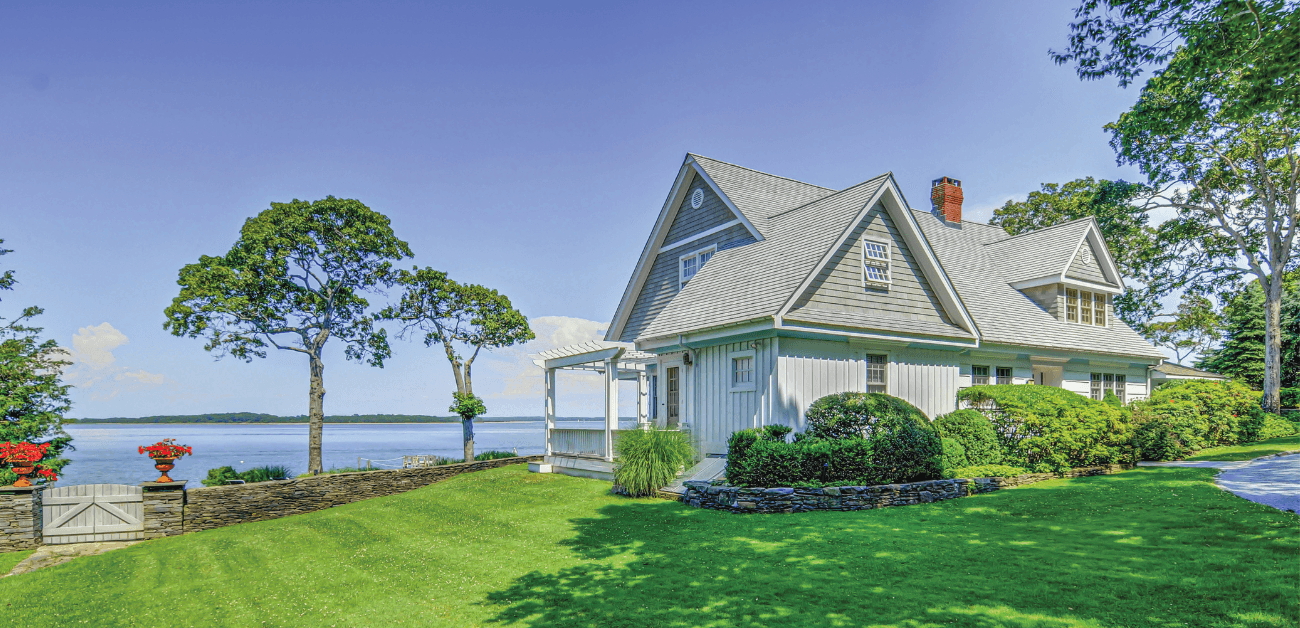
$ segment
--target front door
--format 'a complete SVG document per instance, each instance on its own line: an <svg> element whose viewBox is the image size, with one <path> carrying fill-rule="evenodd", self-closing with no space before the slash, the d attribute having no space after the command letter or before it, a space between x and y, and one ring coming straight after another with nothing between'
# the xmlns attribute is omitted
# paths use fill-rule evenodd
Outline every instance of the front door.
<svg viewBox="0 0 1300 628"><path fill-rule="evenodd" d="M677 366L673 366L665 368L665 416L667 429L678 429L680 425L680 412L681 390L680 374L681 368Z"/></svg>

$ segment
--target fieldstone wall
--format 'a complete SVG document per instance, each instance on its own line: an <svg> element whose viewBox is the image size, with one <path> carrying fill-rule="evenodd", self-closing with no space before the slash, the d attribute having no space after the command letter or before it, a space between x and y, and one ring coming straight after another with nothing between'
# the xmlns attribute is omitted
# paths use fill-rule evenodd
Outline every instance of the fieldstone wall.
<svg viewBox="0 0 1300 628"><path fill-rule="evenodd" d="M266 520L314 511L371 498L405 492L466 473L530 462L541 462L544 456L536 455L420 468L329 474L279 481L191 489L185 492L183 532L187 533L242 523Z"/></svg>
<svg viewBox="0 0 1300 628"><path fill-rule="evenodd" d="M35 548L42 544L43 515L42 510L42 496L43 486L19 487L0 487L0 552L8 552Z"/></svg>
<svg viewBox="0 0 1300 628"><path fill-rule="evenodd" d="M141 484L142 490L144 538L150 539L183 534L184 511L186 500L185 481L167 483L147 482Z"/></svg>
<svg viewBox="0 0 1300 628"><path fill-rule="evenodd" d="M1073 469L1063 474L1037 473L1005 478L950 479L899 484L816 488L746 488L713 484L707 481L687 481L681 502L694 507L739 512L779 513L821 510L858 510L925 503L968 496L1063 477L1077 477L1110 474L1133 468L1133 465L1107 465Z"/></svg>

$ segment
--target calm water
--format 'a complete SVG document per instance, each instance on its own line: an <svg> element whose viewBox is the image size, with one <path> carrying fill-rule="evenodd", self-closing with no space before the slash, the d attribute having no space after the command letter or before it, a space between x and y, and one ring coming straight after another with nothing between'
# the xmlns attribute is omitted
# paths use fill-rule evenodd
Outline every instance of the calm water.
<svg viewBox="0 0 1300 628"><path fill-rule="evenodd" d="M169 437L193 448L195 454L180 459L170 475L176 480L186 479L198 487L210 468L230 465L240 471L262 465L286 465L296 474L307 471L307 424L254 425L170 424L147 425L125 424L75 425L66 426L76 449L67 455L73 462L66 467L57 485L101 483L136 484L154 479L158 476L147 457L138 453L138 447ZM324 468L357 466L358 458L377 460L376 466L399 466L402 455L433 455L458 458L463 455L461 425L457 423L440 424L326 424L323 429L322 451ZM516 449L522 455L543 453L543 424L539 421L479 422L475 424L475 451ZM560 427L600 427L600 421L558 421Z"/></svg>

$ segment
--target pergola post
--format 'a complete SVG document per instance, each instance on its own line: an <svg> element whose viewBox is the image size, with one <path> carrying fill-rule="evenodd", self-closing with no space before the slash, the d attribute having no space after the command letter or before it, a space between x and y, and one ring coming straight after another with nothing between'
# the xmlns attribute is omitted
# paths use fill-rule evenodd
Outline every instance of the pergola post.
<svg viewBox="0 0 1300 628"><path fill-rule="evenodd" d="M604 437L605 461L614 461L613 432L617 429L618 421L618 367L617 356L604 359L605 389L605 432Z"/></svg>
<svg viewBox="0 0 1300 628"><path fill-rule="evenodd" d="M545 368L544 385L545 390L544 409L545 435L545 456L551 456L553 452L551 437L552 432L555 428L556 394L556 387L557 369L553 368Z"/></svg>
<svg viewBox="0 0 1300 628"><path fill-rule="evenodd" d="M638 412L637 417L638 427L646 430L649 426L649 400L648 377L646 372L643 370L638 373Z"/></svg>

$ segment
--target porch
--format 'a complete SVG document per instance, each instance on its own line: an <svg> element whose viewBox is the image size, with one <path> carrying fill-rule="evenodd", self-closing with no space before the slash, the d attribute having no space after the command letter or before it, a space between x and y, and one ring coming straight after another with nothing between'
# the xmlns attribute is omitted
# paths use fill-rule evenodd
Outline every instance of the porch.
<svg viewBox="0 0 1300 628"><path fill-rule="evenodd" d="M649 424L650 394L647 367L655 363L656 355L634 350L630 344L602 341L590 341L539 353L534 361L544 372L545 456L543 462L529 465L531 471L613 480L614 448L621 430L646 428ZM600 428L570 426L557 427L556 420L557 375L559 371L589 372L601 375L604 394L604 422ZM637 419L621 429L618 417L620 381L635 381L637 385Z"/></svg>

